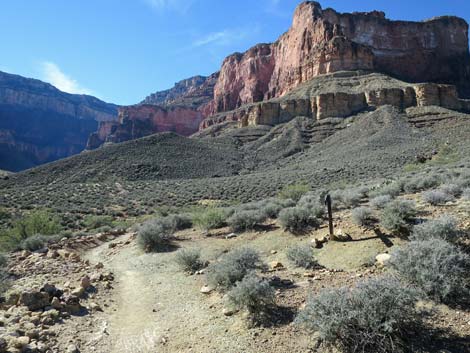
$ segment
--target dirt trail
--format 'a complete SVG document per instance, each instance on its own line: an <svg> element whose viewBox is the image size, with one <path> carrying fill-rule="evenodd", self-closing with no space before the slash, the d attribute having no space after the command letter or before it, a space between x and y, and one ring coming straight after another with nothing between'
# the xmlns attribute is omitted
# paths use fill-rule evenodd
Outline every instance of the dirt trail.
<svg viewBox="0 0 470 353"><path fill-rule="evenodd" d="M184 275L177 270L174 263L174 253L144 254L140 251L134 241L112 256L108 255L108 243L90 251L86 256L92 263L103 262L106 268L115 273L114 302L107 311L111 312L107 320L107 335L103 335L99 351L103 353L192 352L256 352L255 347L251 347L253 340L249 333L243 333L237 321L228 326L220 308L220 299L217 295L205 296L199 292L202 279ZM128 235L119 240L125 240Z"/></svg>

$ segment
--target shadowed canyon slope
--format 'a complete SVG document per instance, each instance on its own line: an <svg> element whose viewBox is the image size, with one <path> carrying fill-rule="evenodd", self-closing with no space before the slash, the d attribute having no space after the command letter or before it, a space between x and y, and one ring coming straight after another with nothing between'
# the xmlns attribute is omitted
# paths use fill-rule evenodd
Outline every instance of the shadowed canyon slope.
<svg viewBox="0 0 470 353"><path fill-rule="evenodd" d="M199 76L177 83L173 89L151 95L139 105L121 109L119 123L103 123L97 133L90 138L89 148L96 148L104 142L119 142L163 131L173 131L186 136L196 131L196 123L207 119L199 126L203 129L220 120L220 113L234 110L246 105L284 96L300 85L321 75L343 71L358 70L383 73L410 83L430 82L454 85L451 95L465 97L469 96L470 58L468 43L468 24L462 19L455 17L440 17L420 22L396 21L388 20L383 12L357 13L339 13L332 9L323 9L318 2L307 1L300 4L295 11L291 28L273 44L258 44L244 53L235 53L224 60L220 72L206 78ZM420 92L404 91L404 99L390 96L402 93L374 91L367 97L356 97L353 103L349 96L345 104L343 97L320 97L318 102L303 102L300 111L307 111L301 115L319 114L323 103L330 106L346 104L346 108L332 108L340 111L338 116L344 116L374 104L372 94L379 95L378 100L385 102L390 99L401 100L400 106L414 105ZM416 90L446 90L435 86L427 86ZM233 115L227 120L244 120ZM258 109L278 109L265 106ZM324 116L336 116L331 111Z"/></svg>
<svg viewBox="0 0 470 353"><path fill-rule="evenodd" d="M40 81L0 72L0 169L15 171L24 169L79 153L85 148L88 136L97 128L98 122L115 120L117 115L117 106L103 102L96 98L84 95L75 95L62 92L51 85Z"/></svg>

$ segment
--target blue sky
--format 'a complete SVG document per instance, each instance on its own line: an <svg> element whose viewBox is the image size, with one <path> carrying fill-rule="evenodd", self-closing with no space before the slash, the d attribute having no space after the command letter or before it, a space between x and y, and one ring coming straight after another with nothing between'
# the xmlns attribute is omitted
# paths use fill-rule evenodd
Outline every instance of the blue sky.
<svg viewBox="0 0 470 353"><path fill-rule="evenodd" d="M116 104L135 104L152 92L170 87L178 80L199 74L207 75L218 70L224 57L235 51L244 51L256 43L273 41L289 28L293 11L300 0L65 0L1 0L0 5L0 41L2 49L0 60L0 70L40 79L53 83L63 90L73 93L87 93ZM457 15L470 21L470 0L443 1L439 0L360 0L320 0L323 8L332 7L341 12L382 10L392 19L420 20L444 14Z"/></svg>

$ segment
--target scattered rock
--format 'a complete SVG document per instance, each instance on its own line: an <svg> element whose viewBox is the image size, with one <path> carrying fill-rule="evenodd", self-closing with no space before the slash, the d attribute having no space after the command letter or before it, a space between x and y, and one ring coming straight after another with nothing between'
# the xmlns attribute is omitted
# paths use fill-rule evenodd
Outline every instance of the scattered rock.
<svg viewBox="0 0 470 353"><path fill-rule="evenodd" d="M380 254L376 256L376 263L380 266L386 266L390 260L391 259L391 255L389 254L383 253L385 254Z"/></svg>
<svg viewBox="0 0 470 353"><path fill-rule="evenodd" d="M211 287L206 285L204 286L200 289L200 291L201 293L206 294L210 294L214 289Z"/></svg>
<svg viewBox="0 0 470 353"><path fill-rule="evenodd" d="M238 310L237 310L233 308L226 308L228 307L224 308L222 312L223 312L223 315L227 316L231 316L235 314Z"/></svg>
<svg viewBox="0 0 470 353"><path fill-rule="evenodd" d="M81 287L85 290L88 289L91 285L91 280L89 276L87 275L85 275L81 280L80 285L81 283Z"/></svg>
<svg viewBox="0 0 470 353"><path fill-rule="evenodd" d="M277 251L275 250L271 250L270 252L272 255L277 254Z"/></svg>
<svg viewBox="0 0 470 353"><path fill-rule="evenodd" d="M225 236L227 237L224 238L229 239L236 238L237 236L237 234L233 233L231 233Z"/></svg>
<svg viewBox="0 0 470 353"><path fill-rule="evenodd" d="M91 310L95 312L99 311L103 311L101 307L96 303L93 302L89 304L90 311Z"/></svg>
<svg viewBox="0 0 470 353"><path fill-rule="evenodd" d="M278 261L274 261L270 263L270 268L273 270L277 270L284 269L284 265L280 262Z"/></svg>
<svg viewBox="0 0 470 353"><path fill-rule="evenodd" d="M19 304L27 307L31 311L39 310L44 308L50 304L50 299L49 294L45 292L34 291L25 292L21 293L19 300Z"/></svg>
<svg viewBox="0 0 470 353"><path fill-rule="evenodd" d="M80 353L80 351L77 347L76 345L72 344L67 347L67 351L65 352L70 353Z"/></svg>

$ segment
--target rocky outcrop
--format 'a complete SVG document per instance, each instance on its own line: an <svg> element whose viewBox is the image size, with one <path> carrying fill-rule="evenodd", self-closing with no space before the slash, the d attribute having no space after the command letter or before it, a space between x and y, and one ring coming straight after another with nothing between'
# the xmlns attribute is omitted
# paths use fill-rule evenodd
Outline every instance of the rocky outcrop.
<svg viewBox="0 0 470 353"><path fill-rule="evenodd" d="M141 103L137 105L120 108L118 120L101 122L96 132L90 135L87 145L87 149L95 149L106 143L118 143L142 137L161 132L174 132L180 135L188 136L198 131L200 122L210 114L213 95L213 88L218 77L218 72L208 77L197 76L179 82L171 89L155 93L149 96Z"/></svg>
<svg viewBox="0 0 470 353"><path fill-rule="evenodd" d="M225 113L220 113L203 121L200 126L201 130L217 124L229 122L238 122L239 127L262 125L268 125L272 126L287 122L299 116L307 117L317 120L332 118L342 118L350 116L362 111L374 109L381 106L390 105L402 110L411 107L438 106L457 111L470 112L470 99L459 99L456 87L451 85L426 83L397 88L385 88L367 91L362 93L340 92L329 92L306 98L297 98L274 99L269 101L246 105L236 110Z"/></svg>
<svg viewBox="0 0 470 353"><path fill-rule="evenodd" d="M97 129L98 122L117 120L117 106L103 102L96 98L84 95L73 95L62 92L51 85L40 81L0 72L0 168L12 171L17 171L62 158L67 157L80 152L85 148L89 134Z"/></svg>
<svg viewBox="0 0 470 353"><path fill-rule="evenodd" d="M470 95L470 58L468 44L468 25L464 20L456 17L441 17L421 22L393 21L386 19L384 12L342 14L330 9L323 10L318 2L306 1L299 5L295 11L292 27L273 44L262 44L254 47L243 54L235 53L224 60L214 91L213 113L232 110L246 104L282 96L300 84L320 75L345 70L367 70L385 73L409 82L432 82L453 84L457 86L461 94Z"/></svg>
<svg viewBox="0 0 470 353"><path fill-rule="evenodd" d="M118 122L101 122L98 131L92 134L88 140L87 149L95 149L106 143L117 143L143 137L160 132L174 132L183 136L188 136L199 130L199 125L204 118L202 112L192 109L181 107L176 107L164 108L160 106L147 104L119 108Z"/></svg>

